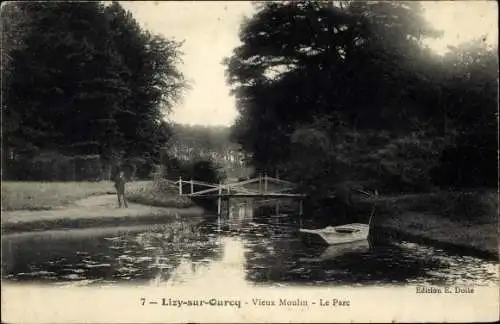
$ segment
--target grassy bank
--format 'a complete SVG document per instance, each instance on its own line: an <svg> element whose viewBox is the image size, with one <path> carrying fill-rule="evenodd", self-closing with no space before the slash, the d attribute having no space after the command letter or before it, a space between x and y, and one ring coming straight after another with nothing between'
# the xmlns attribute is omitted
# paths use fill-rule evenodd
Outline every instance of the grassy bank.
<svg viewBox="0 0 500 324"><path fill-rule="evenodd" d="M430 243L434 242L478 252L482 252L498 257L498 219L497 215L498 205L497 193L492 191L458 192L443 191L425 194L407 195L392 197L381 197L377 203L377 213L376 226L387 229L398 236L414 238L418 238Z"/></svg>
<svg viewBox="0 0 500 324"><path fill-rule="evenodd" d="M107 181L91 182L24 182L4 181L1 188L2 200L2 210L8 211L15 210L48 210L71 205L75 201L95 195L110 193L114 193L114 188L112 182Z"/></svg>
<svg viewBox="0 0 500 324"><path fill-rule="evenodd" d="M407 211L419 213L429 213L439 215L448 220L466 223L476 224L496 222L497 220L498 202L497 193L491 190L484 190L482 191L456 192L450 191L440 191L422 194L412 194L392 196L381 196L378 198L377 209L384 214L389 215L396 215Z"/></svg>
<svg viewBox="0 0 500 324"><path fill-rule="evenodd" d="M112 183L43 183L38 187L31 183L17 183L1 189L10 195L2 195L2 200L8 201L10 209L2 211L2 232L6 233L75 228L93 228L107 226L117 226L162 223L175 219L179 216L184 219L198 219L203 213L203 209L194 205L191 201L183 197L179 197L171 191L162 190L161 187L153 186L150 181L140 181L127 184L127 190L131 197L128 208L118 208L116 196ZM33 197L28 204L21 199L27 196ZM43 194L35 189L43 187Z"/></svg>
<svg viewBox="0 0 500 324"><path fill-rule="evenodd" d="M115 189L111 181L88 182L87 181L77 182L22 182L6 181L2 183L1 195L2 193L2 210L7 211L13 211L20 210L31 211L50 210L71 207L76 201L90 197L107 194L115 194ZM129 201L152 206L182 208L189 207L194 205L190 199L178 196L175 190L163 184L154 187L152 181L135 181L127 184L127 189Z"/></svg>

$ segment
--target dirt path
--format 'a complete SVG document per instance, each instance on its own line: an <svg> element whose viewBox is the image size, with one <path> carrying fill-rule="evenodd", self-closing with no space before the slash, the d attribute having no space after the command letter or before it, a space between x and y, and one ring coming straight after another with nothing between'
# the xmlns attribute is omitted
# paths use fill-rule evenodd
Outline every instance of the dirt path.
<svg viewBox="0 0 500 324"><path fill-rule="evenodd" d="M155 207L133 203L129 203L129 208L117 208L117 202L116 195L100 195L78 200L70 207L44 211L3 211L1 217L3 232L42 230L58 228L78 228L91 227L103 225L120 225L132 223L134 224L166 220L173 218L178 214L182 217L198 217L203 214L203 210L198 207L192 207L179 209L177 208Z"/></svg>

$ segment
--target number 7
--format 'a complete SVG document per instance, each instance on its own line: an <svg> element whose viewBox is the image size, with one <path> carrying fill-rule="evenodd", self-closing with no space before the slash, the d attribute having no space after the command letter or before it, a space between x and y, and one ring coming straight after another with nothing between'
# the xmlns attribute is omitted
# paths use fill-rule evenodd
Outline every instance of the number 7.
<svg viewBox="0 0 500 324"><path fill-rule="evenodd" d="M146 298L145 300L145 298L141 298L141 304L144 305L145 303Z"/></svg>

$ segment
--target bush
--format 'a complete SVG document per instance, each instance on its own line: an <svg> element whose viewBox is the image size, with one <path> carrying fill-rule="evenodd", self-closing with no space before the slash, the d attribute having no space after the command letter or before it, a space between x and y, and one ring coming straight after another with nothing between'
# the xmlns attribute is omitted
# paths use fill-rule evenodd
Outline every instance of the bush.
<svg viewBox="0 0 500 324"><path fill-rule="evenodd" d="M487 146L486 144L480 145L480 139L475 142L462 138L458 141L460 145L449 145L443 152L440 157L440 164L433 171L433 176L437 185L454 189L476 187L485 187L496 188L498 183L498 159L496 143L492 142Z"/></svg>
<svg viewBox="0 0 500 324"><path fill-rule="evenodd" d="M218 167L215 163L209 160L202 160L198 161L195 161L192 166L192 173L193 179L199 179L204 182L211 183L217 183L221 182L225 179L225 175L222 169Z"/></svg>
<svg viewBox="0 0 500 324"><path fill-rule="evenodd" d="M476 222L481 220L488 221L492 216L497 214L497 207L498 203L496 199L488 199L489 195L483 192L475 191L473 192L447 192L442 195L442 214L447 217L452 219L467 220Z"/></svg>
<svg viewBox="0 0 500 324"><path fill-rule="evenodd" d="M7 159L4 166L5 170L2 174L5 180L36 181L69 181L98 180L104 179L102 169L102 163L99 155L85 155L67 156L54 152L44 152L35 156L25 157L18 157L15 159Z"/></svg>
<svg viewBox="0 0 500 324"><path fill-rule="evenodd" d="M452 220L469 221L476 223L489 222L496 219L498 204L497 193L490 191L477 191L465 192L443 191L425 194L416 194L397 197L394 201L393 207L397 207L397 210L404 211L410 211L433 214L445 217Z"/></svg>
<svg viewBox="0 0 500 324"><path fill-rule="evenodd" d="M443 141L423 134L413 134L408 136L395 139L375 154L377 159L380 161L379 177L383 190L390 192L423 192L431 190L433 186L433 180L431 176L431 171L439 162L439 155L442 149Z"/></svg>
<svg viewBox="0 0 500 324"><path fill-rule="evenodd" d="M187 197L183 197L178 195L176 187L171 185L164 180L159 180L161 181L141 183L141 185L130 187L129 188L127 196L129 201L142 204L161 207L184 208L194 206L193 201Z"/></svg>
<svg viewBox="0 0 500 324"><path fill-rule="evenodd" d="M173 180L177 180L180 176L185 180L193 179L193 180L215 184L225 180L226 176L223 170L211 160L198 159L192 162L190 161L181 161L175 158L169 158L164 161L163 166L164 177Z"/></svg>

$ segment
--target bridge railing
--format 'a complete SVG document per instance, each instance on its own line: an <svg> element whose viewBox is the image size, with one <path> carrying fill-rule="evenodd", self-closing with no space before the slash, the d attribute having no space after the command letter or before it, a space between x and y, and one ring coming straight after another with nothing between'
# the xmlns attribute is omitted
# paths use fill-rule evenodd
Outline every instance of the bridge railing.
<svg viewBox="0 0 500 324"><path fill-rule="evenodd" d="M223 191L235 191L242 194L254 194L256 195L264 193L275 194L284 193L294 189L295 184L289 181L275 178L264 175L252 179L230 183L223 183L215 184L194 180L183 180L180 176L178 181L167 180L168 183L178 186L179 195L197 196L215 193L219 195L223 194ZM268 185L270 183L286 185L286 187L277 189L269 190ZM258 190L246 188L242 186L252 184L254 183L259 183ZM195 185L208 187L209 188L197 191L193 190ZM190 189L188 193L184 192L183 188L185 184L190 184Z"/></svg>

